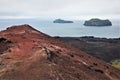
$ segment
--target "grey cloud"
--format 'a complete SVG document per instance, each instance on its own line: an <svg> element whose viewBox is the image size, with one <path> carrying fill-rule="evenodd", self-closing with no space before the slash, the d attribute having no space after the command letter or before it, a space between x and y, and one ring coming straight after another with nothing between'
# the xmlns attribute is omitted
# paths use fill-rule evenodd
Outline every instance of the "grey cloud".
<svg viewBox="0 0 120 80"><path fill-rule="evenodd" d="M0 0L0 16L30 16L34 17L45 16L45 17L48 16L87 16L100 15L104 16L102 15L120 15L120 8L119 3L120 5L120 0Z"/></svg>

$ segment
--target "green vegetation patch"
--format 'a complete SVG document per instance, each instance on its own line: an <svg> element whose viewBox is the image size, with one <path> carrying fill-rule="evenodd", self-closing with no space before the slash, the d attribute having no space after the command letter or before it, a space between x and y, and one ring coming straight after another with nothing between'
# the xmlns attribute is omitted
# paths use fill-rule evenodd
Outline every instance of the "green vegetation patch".
<svg viewBox="0 0 120 80"><path fill-rule="evenodd" d="M120 69L120 60L115 60L110 63L112 63L112 67L113 66L116 68Z"/></svg>

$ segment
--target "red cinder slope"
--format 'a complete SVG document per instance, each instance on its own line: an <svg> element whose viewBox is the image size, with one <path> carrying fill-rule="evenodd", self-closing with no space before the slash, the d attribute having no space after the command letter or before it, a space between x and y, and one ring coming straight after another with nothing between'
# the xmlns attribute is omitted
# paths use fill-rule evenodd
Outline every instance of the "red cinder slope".
<svg viewBox="0 0 120 80"><path fill-rule="evenodd" d="M36 30L31 27L32 26L26 25L21 25L17 26L14 26L10 27L5 30L0 32L0 80L120 80L120 70L118 70L112 67L108 64L107 64L103 61L97 59L77 49L65 44L59 40L51 37Z"/></svg>

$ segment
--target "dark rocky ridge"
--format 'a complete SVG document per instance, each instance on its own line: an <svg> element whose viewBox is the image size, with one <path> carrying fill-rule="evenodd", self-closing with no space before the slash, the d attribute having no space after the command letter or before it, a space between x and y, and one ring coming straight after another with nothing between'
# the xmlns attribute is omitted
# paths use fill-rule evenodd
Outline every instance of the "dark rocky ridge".
<svg viewBox="0 0 120 80"><path fill-rule="evenodd" d="M87 36L85 37L59 37L59 39L60 39L66 43L67 43L83 51L84 51L89 54L95 57L110 63L112 61L118 59L120 59L120 38L111 39L103 38L96 38L91 36Z"/></svg>
<svg viewBox="0 0 120 80"><path fill-rule="evenodd" d="M108 20L103 20L96 18L92 18L94 19L91 19L87 21L85 21L84 25L87 26L112 26L112 23Z"/></svg>
<svg viewBox="0 0 120 80"><path fill-rule="evenodd" d="M108 64L87 54L86 53L71 46L65 44L58 39L51 37L36 30L32 28L28 25L21 25L19 26L13 26L6 30L0 32L0 38L3 38L12 42L11 46L7 49L8 50L9 50L6 55L6 48L3 52L5 52L4 53L0 55L0 80L119 80L120 78L120 70L114 68Z"/></svg>
<svg viewBox="0 0 120 80"><path fill-rule="evenodd" d="M52 22L54 23L73 23L73 21L64 20L60 19L57 19Z"/></svg>

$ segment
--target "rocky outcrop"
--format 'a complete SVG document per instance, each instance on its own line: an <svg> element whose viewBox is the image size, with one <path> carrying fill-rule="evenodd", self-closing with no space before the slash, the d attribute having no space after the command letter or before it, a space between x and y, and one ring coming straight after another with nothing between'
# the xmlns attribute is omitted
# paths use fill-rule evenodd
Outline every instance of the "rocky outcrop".
<svg viewBox="0 0 120 80"><path fill-rule="evenodd" d="M92 18L94 19L91 19L87 21L85 21L84 25L87 26L112 26L112 23L108 20L103 20L96 18Z"/></svg>
<svg viewBox="0 0 120 80"><path fill-rule="evenodd" d="M73 21L64 20L60 19L57 19L52 22L54 23L73 23Z"/></svg>
<svg viewBox="0 0 120 80"><path fill-rule="evenodd" d="M0 54L3 54L5 52L3 51L8 51L8 49L12 43L12 42L4 38L0 38Z"/></svg>
<svg viewBox="0 0 120 80"><path fill-rule="evenodd" d="M2 42L8 41L8 40L12 42L9 47L5 48L4 51L1 52L4 54L0 54L0 80L119 80L120 78L120 70L114 68L108 64L103 61L102 61L91 56L82 51L70 46L65 44L61 41L60 40L49 36L32 28L28 25L21 25L19 26L13 26L8 29L1 32L0 33L0 37ZM6 50L9 50L9 52L6 52Z"/></svg>

